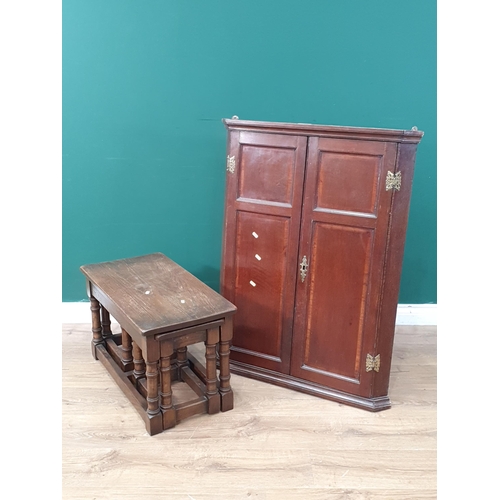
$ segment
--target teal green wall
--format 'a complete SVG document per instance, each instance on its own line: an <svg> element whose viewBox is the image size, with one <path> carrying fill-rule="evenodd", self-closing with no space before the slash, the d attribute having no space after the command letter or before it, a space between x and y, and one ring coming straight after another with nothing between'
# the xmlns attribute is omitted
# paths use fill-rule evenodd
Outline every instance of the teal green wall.
<svg viewBox="0 0 500 500"><path fill-rule="evenodd" d="M86 300L84 281L78 267L83 264L161 251L218 290L224 196L226 131L220 119L237 115L242 119L408 129L415 125L425 133L418 152L399 303L436 303L436 1L288 0L64 0L63 11L63 301Z"/></svg>

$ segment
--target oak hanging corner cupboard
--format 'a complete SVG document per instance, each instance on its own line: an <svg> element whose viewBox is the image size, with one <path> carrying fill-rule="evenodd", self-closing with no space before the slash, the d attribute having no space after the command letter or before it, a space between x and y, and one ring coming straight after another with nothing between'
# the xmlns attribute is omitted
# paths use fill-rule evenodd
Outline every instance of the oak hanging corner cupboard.
<svg viewBox="0 0 500 500"><path fill-rule="evenodd" d="M228 132L226 187L221 276L221 294L236 306L231 362L231 372L372 411L390 408L388 392L396 313L416 151L424 132L416 130L400 130L246 121L234 118L222 120Z"/></svg>

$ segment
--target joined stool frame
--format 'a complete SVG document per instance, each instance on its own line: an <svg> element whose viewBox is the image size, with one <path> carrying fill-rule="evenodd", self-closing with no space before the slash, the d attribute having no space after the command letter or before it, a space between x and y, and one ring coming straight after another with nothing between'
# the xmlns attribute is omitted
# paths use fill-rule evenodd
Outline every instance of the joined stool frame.
<svg viewBox="0 0 500 500"><path fill-rule="evenodd" d="M92 355L102 363L145 422L146 429L150 435L155 435L189 417L201 413L213 414L233 409L233 394L230 383L229 357L233 326L232 317L236 311L235 306L162 254L153 254L145 256L84 266L80 268L87 279L87 293L89 297L92 320ZM195 394L197 398L178 404L173 404L171 383L175 381L185 382ZM205 342L205 366L188 352L188 345ZM121 334L113 334L111 330L110 312L121 327ZM217 378L217 352L220 372Z"/></svg>

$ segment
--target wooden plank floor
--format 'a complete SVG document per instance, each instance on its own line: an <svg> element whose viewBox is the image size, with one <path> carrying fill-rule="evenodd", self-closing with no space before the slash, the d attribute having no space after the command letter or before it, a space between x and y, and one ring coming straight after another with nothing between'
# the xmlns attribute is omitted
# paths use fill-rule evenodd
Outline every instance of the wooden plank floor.
<svg viewBox="0 0 500 500"><path fill-rule="evenodd" d="M62 483L64 499L101 500L107 499L140 500L158 499L189 500L229 499L292 500L346 499L436 499L437 473L436 327L398 326L396 334L389 394L394 407L379 413L371 413L235 375L231 379L235 397L235 408L227 413L194 416L174 428L152 437L147 434L142 420L105 370L90 354L90 325L63 325Z"/></svg>

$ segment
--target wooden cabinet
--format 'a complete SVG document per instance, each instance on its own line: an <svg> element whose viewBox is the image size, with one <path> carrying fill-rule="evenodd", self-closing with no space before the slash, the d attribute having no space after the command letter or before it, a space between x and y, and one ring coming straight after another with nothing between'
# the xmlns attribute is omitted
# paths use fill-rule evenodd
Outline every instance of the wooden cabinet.
<svg viewBox="0 0 500 500"><path fill-rule="evenodd" d="M394 130L245 121L232 119L223 121L228 131L226 195L221 279L221 294L237 307L231 353L232 372L374 411L390 407L388 388L398 295L416 149L423 133L416 130Z"/></svg>

